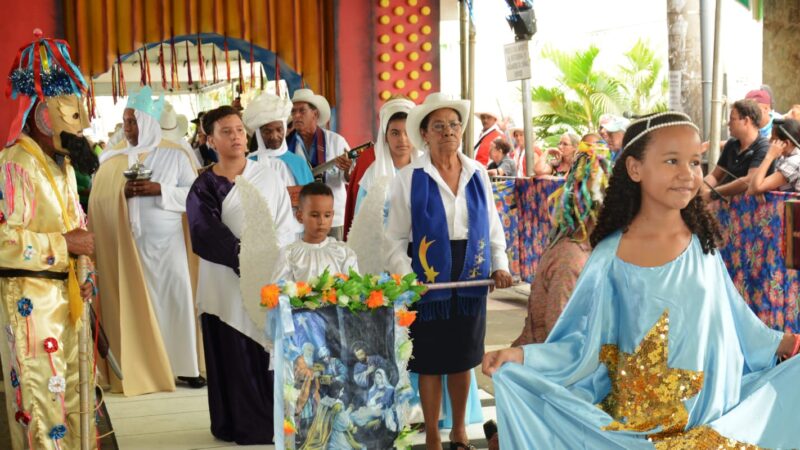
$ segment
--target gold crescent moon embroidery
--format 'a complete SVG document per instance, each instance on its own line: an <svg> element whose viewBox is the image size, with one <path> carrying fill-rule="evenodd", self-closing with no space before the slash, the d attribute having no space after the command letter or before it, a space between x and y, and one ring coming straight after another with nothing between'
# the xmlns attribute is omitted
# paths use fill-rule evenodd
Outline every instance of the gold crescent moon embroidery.
<svg viewBox="0 0 800 450"><path fill-rule="evenodd" d="M440 273L435 271L434 267L430 266L427 261L427 252L428 250L436 240L431 241L427 241L427 236L423 236L419 247L418 254L420 263L423 269L428 283L434 283L436 277Z"/></svg>

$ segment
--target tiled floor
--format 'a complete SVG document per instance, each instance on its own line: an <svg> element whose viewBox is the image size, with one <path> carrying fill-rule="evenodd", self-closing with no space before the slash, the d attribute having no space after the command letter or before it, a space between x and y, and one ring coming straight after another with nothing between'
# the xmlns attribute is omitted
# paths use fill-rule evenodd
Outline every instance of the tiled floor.
<svg viewBox="0 0 800 450"><path fill-rule="evenodd" d="M154 394L128 398L119 395L107 394L106 398L107 406L115 428L120 449L125 450L172 450L236 448L236 446L213 438L209 430L210 422L208 411L206 388L197 390L180 387L175 392ZM493 320L492 313L497 317L511 314L516 317L524 317L524 304L519 302L527 299L526 285L494 293L488 303L489 319ZM480 391L483 408L484 420L496 418L493 396L485 389L492 389L484 382L478 383L487 388ZM468 426L468 434L472 443L480 448L485 448L482 425L476 424ZM498 343L507 341L506 336L499 340L494 336L492 330L487 330L487 351L506 346ZM414 450L424 449L424 436L420 433L414 437ZM442 430L442 443L448 443L448 430ZM275 446L251 446L247 449L273 449Z"/></svg>

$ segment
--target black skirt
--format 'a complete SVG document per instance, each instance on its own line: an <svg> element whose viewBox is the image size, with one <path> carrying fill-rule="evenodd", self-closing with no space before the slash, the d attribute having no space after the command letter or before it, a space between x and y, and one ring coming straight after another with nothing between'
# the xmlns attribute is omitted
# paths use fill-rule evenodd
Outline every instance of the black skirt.
<svg viewBox="0 0 800 450"><path fill-rule="evenodd" d="M208 379L208 398L212 435L221 440L236 443L240 445L271 444L273 439L273 372L269 371L269 355L261 345L223 322L215 315L204 313L200 316L203 336L204 350Z"/></svg>
<svg viewBox="0 0 800 450"><path fill-rule="evenodd" d="M410 327L410 336L413 341L413 352L408 367L410 371L418 374L439 375L464 372L478 366L481 362L484 352L484 343L486 327L486 296L479 299L471 299L467 301L479 301L476 315L465 315L459 312L457 290L452 290L449 302L450 317L446 319L422 321L418 318ZM467 244L467 240L450 240L452 261L451 280L458 280L463 269Z"/></svg>

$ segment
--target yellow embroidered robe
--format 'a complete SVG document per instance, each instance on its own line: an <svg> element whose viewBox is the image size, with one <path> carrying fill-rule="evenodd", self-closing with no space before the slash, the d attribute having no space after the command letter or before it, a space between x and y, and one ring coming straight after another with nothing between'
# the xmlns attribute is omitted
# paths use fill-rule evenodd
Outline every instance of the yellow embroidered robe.
<svg viewBox="0 0 800 450"><path fill-rule="evenodd" d="M58 443L61 449L79 448L79 418L78 329L72 325L69 315L66 281L25 277L0 278L0 323L5 331L0 349L12 448L54 449L57 445L49 435L54 427L65 424L67 431ZM0 152L0 247L0 268L36 271L68 272L68 255L66 242L62 235L67 232L58 198L37 158L26 151L19 142ZM28 148L45 160L65 205L71 224L85 227L84 215L79 203L74 172L70 164L65 161L62 167L44 153L34 141L22 134ZM59 348L49 355L44 348L44 340L54 337ZM65 387L59 388L60 381L65 381ZM90 431L94 436L94 420ZM30 313L26 316L26 303Z"/></svg>

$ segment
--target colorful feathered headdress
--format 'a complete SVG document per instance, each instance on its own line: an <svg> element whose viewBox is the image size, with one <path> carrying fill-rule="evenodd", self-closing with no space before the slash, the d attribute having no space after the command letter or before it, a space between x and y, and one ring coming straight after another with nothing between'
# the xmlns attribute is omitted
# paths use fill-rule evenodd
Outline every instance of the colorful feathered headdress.
<svg viewBox="0 0 800 450"><path fill-rule="evenodd" d="M591 144L581 142L577 150L575 159L567 175L563 185L549 196L548 202L551 206L550 216L552 225L550 237L550 245L554 245L561 237L567 236L578 242L585 242L588 238L587 221L592 220L596 221L612 169L612 163L609 149L601 143Z"/></svg>
<svg viewBox="0 0 800 450"><path fill-rule="evenodd" d="M78 67L71 61L69 45L65 41L49 38L42 38L42 31L38 29L34 31L35 41L20 48L9 73L6 88L6 96L20 101L18 112L9 129L8 142L13 143L19 135L36 99L43 102L46 98L64 95L81 95L87 93L88 85Z"/></svg>

